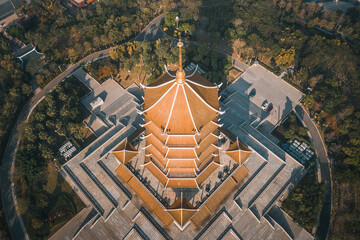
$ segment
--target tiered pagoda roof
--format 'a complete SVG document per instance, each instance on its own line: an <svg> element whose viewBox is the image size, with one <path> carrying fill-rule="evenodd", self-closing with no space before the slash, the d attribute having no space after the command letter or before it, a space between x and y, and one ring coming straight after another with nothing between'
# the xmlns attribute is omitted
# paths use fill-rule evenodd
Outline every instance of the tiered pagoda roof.
<svg viewBox="0 0 360 240"><path fill-rule="evenodd" d="M120 163L125 164L131 160L132 158L136 156L138 152L137 151L128 141L128 139L125 139L125 141L118 145L112 152L112 154L114 154L116 158Z"/></svg>
<svg viewBox="0 0 360 240"><path fill-rule="evenodd" d="M145 116L145 136L143 137L146 141L145 151L146 155L145 165L166 187L177 188L198 188L202 181L197 178L204 171L215 171L214 165L219 166L218 155L218 140L220 137L218 131L218 115L220 114L218 96L218 86L212 84L195 71L194 73L187 73L182 69L181 56L182 42L178 43L179 48L180 66L175 75L167 71L154 83L145 87L145 93L144 110L140 113Z"/></svg>
<svg viewBox="0 0 360 240"><path fill-rule="evenodd" d="M214 85L201 76L196 70L192 73L184 71L182 67L182 51L183 43L179 41L179 69L175 72L167 71L159 77L157 81L147 86L143 86L144 90L144 109L138 113L144 115L144 123L141 130L143 134L145 157L142 167L146 167L153 176L157 178L164 188L198 188L218 169L220 165L218 141L221 137L219 128L218 117L222 113L219 108L218 95L218 86ZM181 195L185 189L181 189L181 194L171 205L152 192L145 177L139 177L136 170L128 162L137 155L135 148L126 139L116 148L112 152L119 162L116 172L137 194L154 214L168 227L174 222L182 231L191 222L196 228L211 214L248 173L247 169L243 164L252 151L236 139L230 133L226 133L233 143L226 152L235 163L221 180L221 184L198 203L194 205Z"/></svg>

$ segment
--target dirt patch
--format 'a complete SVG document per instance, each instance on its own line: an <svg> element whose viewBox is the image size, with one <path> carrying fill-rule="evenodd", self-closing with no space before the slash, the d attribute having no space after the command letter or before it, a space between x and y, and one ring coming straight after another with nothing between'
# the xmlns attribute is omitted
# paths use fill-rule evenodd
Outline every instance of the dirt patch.
<svg viewBox="0 0 360 240"><path fill-rule="evenodd" d="M234 68L233 68L231 69L230 69L228 77L228 84L232 83L235 80L242 74L242 72Z"/></svg>

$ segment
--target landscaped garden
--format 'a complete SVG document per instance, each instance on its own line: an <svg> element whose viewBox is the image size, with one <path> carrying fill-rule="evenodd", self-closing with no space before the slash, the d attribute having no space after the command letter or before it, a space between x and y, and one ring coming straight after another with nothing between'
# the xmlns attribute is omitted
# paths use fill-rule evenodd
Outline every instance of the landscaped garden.
<svg viewBox="0 0 360 240"><path fill-rule="evenodd" d="M51 163L49 163L47 169L34 178L30 184L28 182L22 175L19 175L16 180L16 193L19 209L22 215L28 233L31 239L42 239L47 238L53 234L63 226L80 211L86 206L80 199L70 186L59 173L57 167Z"/></svg>
<svg viewBox="0 0 360 240"><path fill-rule="evenodd" d="M39 103L32 113L29 120L21 125L19 129L24 133L19 149L16 155L16 175L15 187L19 210L22 213L26 227L31 239L42 239L47 238L55 232L82 209L84 205L74 191L63 178L59 175L60 157L58 150L63 144L70 140L76 145L79 150L87 145L82 122L90 113L81 103L81 98L87 94L90 90L75 77L69 77L46 96L44 100ZM86 137L92 137L91 134Z"/></svg>

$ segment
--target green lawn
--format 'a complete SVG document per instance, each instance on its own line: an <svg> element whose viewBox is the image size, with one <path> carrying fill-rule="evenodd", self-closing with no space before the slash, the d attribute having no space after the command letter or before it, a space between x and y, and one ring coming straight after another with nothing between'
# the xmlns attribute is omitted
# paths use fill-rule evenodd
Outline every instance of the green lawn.
<svg viewBox="0 0 360 240"><path fill-rule="evenodd" d="M20 201L21 210L27 231L31 239L46 239L53 234L63 226L72 218L85 207L85 205L64 179L59 174L54 165L49 165L46 171L35 179L32 185L28 186L26 182L18 178L16 183L17 187L17 191L18 201ZM34 223L38 219L38 226Z"/></svg>

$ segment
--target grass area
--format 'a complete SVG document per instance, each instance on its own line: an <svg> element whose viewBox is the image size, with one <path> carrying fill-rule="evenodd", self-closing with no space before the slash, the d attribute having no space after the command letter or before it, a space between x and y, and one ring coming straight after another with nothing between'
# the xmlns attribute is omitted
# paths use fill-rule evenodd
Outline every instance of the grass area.
<svg viewBox="0 0 360 240"><path fill-rule="evenodd" d="M31 239L42 239L47 238L53 234L63 226L72 218L85 207L85 205L64 179L60 175L55 165L49 164L46 170L29 185L27 183L22 177L18 175L16 181L17 198L19 205L27 231Z"/></svg>
<svg viewBox="0 0 360 240"><path fill-rule="evenodd" d="M85 137L81 129L83 125L82 120L91 114L81 103L81 98L88 94L90 90L75 77L70 77L60 84L50 93L45 98L34 110L28 122L23 126L24 135L19 149L16 155L16 164L17 174L15 184L15 188L19 209L23 216L24 222L31 239L44 239L53 234L85 207L85 206L77 195L64 179L59 174L58 148L66 142L70 140L80 149L84 148L90 141L84 141L91 138L91 134Z"/></svg>
<svg viewBox="0 0 360 240"><path fill-rule="evenodd" d="M355 240L359 239L360 233L360 178L359 174L352 171L350 171L342 166L338 166L334 170L334 179L337 179L333 183L332 216L330 230L329 239L334 240L346 239L351 240Z"/></svg>
<svg viewBox="0 0 360 240"><path fill-rule="evenodd" d="M306 175L293 190L287 199L283 202L282 206L285 211L301 226L311 233L313 228L318 224L317 218L320 213L322 207L322 203L326 190L325 185L317 182L316 169L316 165L313 161L307 169L308 173Z"/></svg>
<svg viewBox="0 0 360 240"><path fill-rule="evenodd" d="M293 112L291 112L286 120L282 123L276 128L274 130L271 135L275 136L280 142L278 144L287 143L295 138L308 144L314 149L313 145L310 140L308 134L307 136L308 129L302 125L301 121L299 120Z"/></svg>

